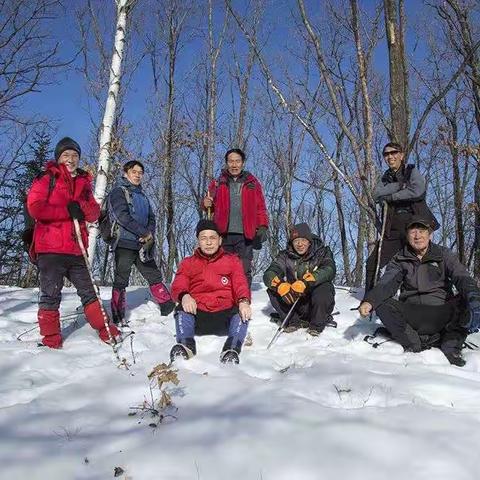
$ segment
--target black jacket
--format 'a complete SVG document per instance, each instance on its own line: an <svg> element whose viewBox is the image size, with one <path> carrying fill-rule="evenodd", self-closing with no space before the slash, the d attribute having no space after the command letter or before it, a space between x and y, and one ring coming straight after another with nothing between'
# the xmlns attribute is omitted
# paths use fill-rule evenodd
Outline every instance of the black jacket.
<svg viewBox="0 0 480 480"><path fill-rule="evenodd" d="M421 261L415 254L408 245L398 252L388 264L385 273L374 288L367 294L364 300L370 303L375 308L389 298L393 297L400 287L400 293L399 300L413 304L434 305L442 305L453 296L452 285L456 288L467 303L475 298L480 299L480 292L475 282L466 269L459 261L455 254L448 249L431 242L429 248Z"/></svg>

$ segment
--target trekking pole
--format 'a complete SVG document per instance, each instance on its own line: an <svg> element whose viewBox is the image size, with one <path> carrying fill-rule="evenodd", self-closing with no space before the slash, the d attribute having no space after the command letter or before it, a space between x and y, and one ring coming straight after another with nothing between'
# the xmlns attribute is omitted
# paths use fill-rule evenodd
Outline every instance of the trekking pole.
<svg viewBox="0 0 480 480"><path fill-rule="evenodd" d="M381 257L381 253L386 227L386 222L388 210L388 203L384 201L382 205L383 206L382 225L381 233L378 244L377 257L375 272L373 282L373 286L375 286L377 282L379 270L380 270Z"/></svg>
<svg viewBox="0 0 480 480"><path fill-rule="evenodd" d="M295 301L286 316L282 323L278 328L270 342L267 347L267 351L271 346L281 334L286 324L294 310L300 298L300 297L295 300Z"/></svg>
<svg viewBox="0 0 480 480"><path fill-rule="evenodd" d="M119 357L118 352L115 348L116 342L112 335L109 324L109 320L104 308L102 302L99 289L94 280L92 270L85 247L81 235L80 226L78 220L74 218L73 221L75 230L76 238L81 250L88 273L98 301L100 306L100 309L102 313L104 324L108 334L110 344L115 355L118 361L122 364L128 369L126 362Z"/></svg>

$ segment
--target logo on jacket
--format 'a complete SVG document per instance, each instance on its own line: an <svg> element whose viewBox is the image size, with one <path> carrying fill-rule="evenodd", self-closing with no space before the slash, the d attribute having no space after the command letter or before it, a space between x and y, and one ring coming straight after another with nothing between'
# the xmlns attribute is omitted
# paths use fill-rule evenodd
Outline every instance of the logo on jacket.
<svg viewBox="0 0 480 480"><path fill-rule="evenodd" d="M222 276L221 279L221 283L224 285L228 285L229 281L229 280L226 276Z"/></svg>

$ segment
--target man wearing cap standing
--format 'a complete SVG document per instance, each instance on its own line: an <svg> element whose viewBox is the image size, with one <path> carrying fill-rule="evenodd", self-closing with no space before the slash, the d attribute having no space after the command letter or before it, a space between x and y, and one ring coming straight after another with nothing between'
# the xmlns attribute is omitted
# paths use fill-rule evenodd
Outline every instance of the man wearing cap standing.
<svg viewBox="0 0 480 480"><path fill-rule="evenodd" d="M426 185L423 177L415 166L405 164L405 156L403 148L400 144L391 142L386 144L383 149L383 157L389 167L378 182L373 193L373 198L375 202L383 205L387 212L384 236L382 240L381 257L378 259L378 244L367 259L366 266L366 283L365 292L369 291L374 286L377 263L379 264L379 270L385 266L391 259L405 244L405 227L413 215L420 215L424 218L428 219L434 230L438 229L438 223L425 202L426 190Z"/></svg>
<svg viewBox="0 0 480 480"><path fill-rule="evenodd" d="M195 335L214 335L227 336L220 359L224 363L239 363L239 355L247 333L248 323L251 317L251 309L250 305L251 295L247 280L241 262L237 256L225 252L222 247L222 238L215 223L210 220L200 220L196 229L198 246L193 255L182 260L172 284L172 296L178 304L175 312L177 344L173 346L170 355L172 361L179 357L188 359L196 354Z"/></svg>
<svg viewBox="0 0 480 480"><path fill-rule="evenodd" d="M331 316L335 303L334 299L335 293L333 282L336 272L336 268L332 253L329 247L324 245L320 238L312 233L307 223L300 223L291 229L289 240L287 248L279 253L265 272L263 278L272 306L278 313L282 322L298 298L297 302L284 331L288 333L294 332L305 323L308 328L308 333L317 337L327 325L336 326Z"/></svg>
<svg viewBox="0 0 480 480"><path fill-rule="evenodd" d="M100 338L109 343L111 335L115 339L120 333L112 323L107 330L105 323L110 321L105 319L75 234L74 219L79 222L82 239L86 248L88 244L88 234L85 222L94 222L99 218L100 208L92 194L91 175L78 167L81 153L80 145L70 138L66 137L59 141L55 149L55 160L46 164L46 171L35 179L27 197L27 208L35 223L31 255L38 263L40 282L40 297L38 315L38 321L43 344L51 348L61 348L63 342L61 333L59 309L64 278L69 279L75 287L83 305L85 317L92 327L97 330Z"/></svg>
<svg viewBox="0 0 480 480"><path fill-rule="evenodd" d="M374 288L367 293L359 308L361 316L367 316L375 309L379 318L391 334L393 339L402 345L406 351L418 352L431 347L439 347L452 365L462 366L466 363L461 354L461 350L468 331L476 331L480 326L480 293L475 282L453 252L432 242L432 228L429 220L419 216L413 216L407 226L407 245L396 254L388 264L385 273ZM453 296L452 285L457 289L459 295ZM400 295L398 300L393 298L400 287Z"/></svg>
<svg viewBox="0 0 480 480"><path fill-rule="evenodd" d="M225 152L225 168L218 179L212 180L202 206L206 211L213 211L213 218L223 239L223 247L225 251L237 254L242 261L247 278L250 286L252 281L252 271L253 249L259 250L267 238L268 216L262 189L260 182L250 173L244 170L245 160L245 153L240 149L232 149Z"/></svg>

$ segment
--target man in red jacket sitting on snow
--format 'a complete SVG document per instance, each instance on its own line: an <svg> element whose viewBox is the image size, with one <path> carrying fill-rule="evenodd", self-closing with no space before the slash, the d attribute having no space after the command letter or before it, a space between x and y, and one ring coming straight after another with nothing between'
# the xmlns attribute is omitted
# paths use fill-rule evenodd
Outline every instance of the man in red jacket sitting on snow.
<svg viewBox="0 0 480 480"><path fill-rule="evenodd" d="M226 253L221 246L222 240L216 224L210 220L200 220L196 229L198 246L193 255L182 260L172 285L172 297L178 303L175 315L177 344L173 346L170 355L172 361L179 357L190 359L196 352L195 335L228 335L219 359L224 363L239 363L239 354L247 332L248 322L251 318L250 291L241 261L236 255Z"/></svg>

